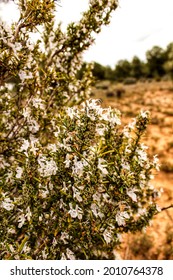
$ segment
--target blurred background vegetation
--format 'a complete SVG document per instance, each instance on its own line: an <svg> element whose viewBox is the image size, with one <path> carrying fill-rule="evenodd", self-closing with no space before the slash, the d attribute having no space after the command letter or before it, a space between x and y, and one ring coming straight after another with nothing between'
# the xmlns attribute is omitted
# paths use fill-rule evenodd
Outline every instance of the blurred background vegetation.
<svg viewBox="0 0 173 280"><path fill-rule="evenodd" d="M134 84L137 80L154 79L158 81L161 79L167 80L171 78L173 82L173 42L172 42L164 49L158 46L154 46L151 50L146 51L146 58L145 62L140 60L141 59L136 56L135 55L131 61L125 60L119 60L113 69L109 66L104 66L96 62L94 62L93 74L96 80L108 80L118 82L123 82L126 84ZM80 80L83 74L83 73L86 66L86 62L81 69L78 74Z"/></svg>

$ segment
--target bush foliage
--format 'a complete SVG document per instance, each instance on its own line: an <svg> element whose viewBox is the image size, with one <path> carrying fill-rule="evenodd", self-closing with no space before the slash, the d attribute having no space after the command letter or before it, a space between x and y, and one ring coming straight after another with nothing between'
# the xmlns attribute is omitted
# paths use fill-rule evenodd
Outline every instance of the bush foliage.
<svg viewBox="0 0 173 280"><path fill-rule="evenodd" d="M156 155L152 160L148 158L145 145L141 143L141 139L146 129L149 119L149 112L142 112L126 127L121 127L120 112L110 108L102 108L99 100L89 99L90 89L92 82L91 65L87 65L81 80L78 79L78 72L83 63L81 55L93 42L92 34L100 32L102 24L109 24L111 12L116 9L118 4L115 0L90 0L88 11L84 12L80 22L68 24L66 32L62 32L61 25L55 26L55 18L56 2L51 0L43 1L39 0L21 1L16 1L20 12L20 19L10 27L1 21L0 36L0 76L1 108L2 112L0 125L1 135L1 145L0 234L0 259L114 259L113 250L119 244L121 233L142 230L159 210L155 200L158 193L153 187L150 182L154 168L159 169ZM31 39L31 34L38 31L38 27L42 30L40 38L35 44Z"/></svg>

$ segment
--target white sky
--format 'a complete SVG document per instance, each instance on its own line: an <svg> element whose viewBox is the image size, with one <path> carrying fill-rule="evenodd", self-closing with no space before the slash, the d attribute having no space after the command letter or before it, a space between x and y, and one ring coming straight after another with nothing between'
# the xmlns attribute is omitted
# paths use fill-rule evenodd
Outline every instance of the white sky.
<svg viewBox="0 0 173 280"><path fill-rule="evenodd" d="M119 59L126 59L130 60L135 55L139 56L143 61L145 58L145 53L155 45L165 48L169 43L173 41L173 0L119 0L119 8L112 14L111 25L102 28L102 32L96 36L95 44L84 54L84 60L89 61L96 61L104 65L114 66ZM61 7L58 7L57 18L63 22L64 29L69 22L79 20L81 16L81 12L87 9L88 5L88 0L61 0ZM3 19L13 19L17 17L17 13L14 9L14 4L12 3L3 10Z"/></svg>

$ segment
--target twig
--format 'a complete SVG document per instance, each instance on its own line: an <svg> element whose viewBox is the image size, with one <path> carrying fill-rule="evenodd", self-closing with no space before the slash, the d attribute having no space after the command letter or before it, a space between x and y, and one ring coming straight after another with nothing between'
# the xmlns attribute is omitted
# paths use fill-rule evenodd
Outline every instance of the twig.
<svg viewBox="0 0 173 280"><path fill-rule="evenodd" d="M166 209L173 208L173 204L172 204L167 207L165 207L161 208L161 211L168 210Z"/></svg>
<svg viewBox="0 0 173 280"><path fill-rule="evenodd" d="M15 42L21 29L31 24L29 23L27 24L25 23L26 21L32 13L31 11L26 17L26 18L23 19L21 16L18 22L17 27L15 32L14 37L12 41L12 43L16 43ZM20 21L23 20L22 22Z"/></svg>

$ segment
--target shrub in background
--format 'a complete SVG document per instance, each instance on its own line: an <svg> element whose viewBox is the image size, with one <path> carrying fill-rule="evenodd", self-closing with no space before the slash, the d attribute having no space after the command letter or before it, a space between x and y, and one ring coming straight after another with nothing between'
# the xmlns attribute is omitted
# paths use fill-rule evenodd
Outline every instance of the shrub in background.
<svg viewBox="0 0 173 280"><path fill-rule="evenodd" d="M131 77L127 78L126 78L123 83L126 85L136 84L137 80L135 78Z"/></svg>
<svg viewBox="0 0 173 280"><path fill-rule="evenodd" d="M134 232L145 227L159 210L155 200L158 193L150 183L153 168L158 169L158 161L156 156L151 160L147 157L146 148L140 141L146 129L149 119L149 112L141 112L127 127L121 128L120 112L110 108L103 109L98 100L89 99L90 87L92 83L91 65L87 65L81 80L77 80L77 74L83 63L81 57L82 52L88 48L93 41L91 34L100 32L102 24L108 24L111 12L117 7L117 2L108 0L90 0L89 8L78 23L72 23L68 25L66 32L62 32L61 25L56 26L54 22L54 16L56 5L54 1L29 1L21 0L17 2L20 10L20 20L16 23L12 24L11 29L1 21L0 36L0 74L1 110L2 110L0 126L1 134L1 144L0 233L0 259L114 259L113 250L120 241L120 234L126 232ZM31 42L30 34L37 31L42 26L41 38L35 43Z"/></svg>

